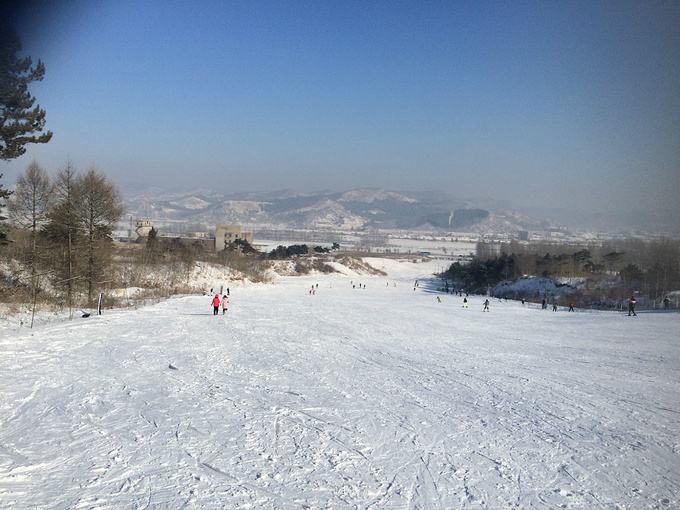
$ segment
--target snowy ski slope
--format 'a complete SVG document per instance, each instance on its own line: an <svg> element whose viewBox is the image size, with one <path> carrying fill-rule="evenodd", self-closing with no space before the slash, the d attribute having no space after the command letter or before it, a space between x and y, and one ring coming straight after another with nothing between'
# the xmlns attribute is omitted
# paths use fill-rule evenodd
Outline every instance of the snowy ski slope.
<svg viewBox="0 0 680 510"><path fill-rule="evenodd" d="M636 508L678 508L680 486L680 315L642 314L636 318L602 312L556 313L493 300L490 313L482 313L482 297L471 297L470 310L461 308L461 299L443 295L440 304L425 282L414 292L413 278L426 277L432 266L385 261L388 278L358 278L367 289L351 289L350 277L332 276L283 279L275 285L232 288L232 309L224 316L212 317L209 296L177 298L135 311L124 311L0 336L0 507L26 508ZM318 281L320 289L311 297L307 289Z"/></svg>

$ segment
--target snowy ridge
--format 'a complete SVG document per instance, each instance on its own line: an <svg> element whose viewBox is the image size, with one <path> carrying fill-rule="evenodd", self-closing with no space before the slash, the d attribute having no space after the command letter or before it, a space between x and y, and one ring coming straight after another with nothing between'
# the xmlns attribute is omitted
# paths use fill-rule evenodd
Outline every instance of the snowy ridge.
<svg viewBox="0 0 680 510"><path fill-rule="evenodd" d="M394 200L396 201L408 203L416 203L419 201L417 200L399 193L387 191L379 189L357 189L342 193L339 199L340 202L355 202L372 203L376 201Z"/></svg>
<svg viewBox="0 0 680 510"><path fill-rule="evenodd" d="M0 396L0 507L59 508L491 508L674 508L680 504L680 408L678 401L680 358L680 316L671 313L630 318L607 312L554 313L493 300L490 313L481 313L482 297L470 296L470 309L461 308L461 298L434 294L437 283L428 279L437 265L374 260L372 265L388 270L389 277L360 277L366 289L351 288L356 279L341 275L283 278L275 285L253 285L232 289L231 307L225 316L212 317L208 296L180 297L134 311L116 311L96 318L42 327L32 333L0 334L2 389ZM319 282L315 296L307 291Z"/></svg>
<svg viewBox="0 0 680 510"><path fill-rule="evenodd" d="M519 214L507 212L504 207L480 204L489 210L480 210L483 214L460 223L452 223L455 211L465 217L476 202L457 199L441 193L429 192L412 193L389 191L381 189L355 189L343 192L322 191L311 193L300 193L289 191L265 193L223 193L215 191L195 190L184 193L163 193L158 190L144 191L126 197L126 208L134 218L150 218L159 226L180 221L211 226L227 222L270 228L335 229L362 229L366 228L459 231L483 233L516 233L518 229L532 229L541 223Z"/></svg>

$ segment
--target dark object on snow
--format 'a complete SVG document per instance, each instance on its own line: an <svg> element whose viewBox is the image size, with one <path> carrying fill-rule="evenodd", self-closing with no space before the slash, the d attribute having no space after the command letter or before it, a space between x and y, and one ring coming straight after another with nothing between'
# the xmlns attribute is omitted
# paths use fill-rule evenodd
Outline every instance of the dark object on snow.
<svg viewBox="0 0 680 510"><path fill-rule="evenodd" d="M91 314L88 312L82 311L82 318L86 318L90 317Z"/></svg>
<svg viewBox="0 0 680 510"><path fill-rule="evenodd" d="M179 369L171 364L169 364L168 367L169 369L173 370L177 370Z"/></svg>

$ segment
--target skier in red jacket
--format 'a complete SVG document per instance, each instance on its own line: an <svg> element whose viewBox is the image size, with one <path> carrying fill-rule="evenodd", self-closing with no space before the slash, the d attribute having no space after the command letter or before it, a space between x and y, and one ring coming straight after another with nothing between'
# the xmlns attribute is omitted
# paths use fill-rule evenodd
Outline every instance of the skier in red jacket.
<svg viewBox="0 0 680 510"><path fill-rule="evenodd" d="M220 302L220 298L218 294L215 294L215 295L212 300L213 310L213 315L218 315L219 311Z"/></svg>

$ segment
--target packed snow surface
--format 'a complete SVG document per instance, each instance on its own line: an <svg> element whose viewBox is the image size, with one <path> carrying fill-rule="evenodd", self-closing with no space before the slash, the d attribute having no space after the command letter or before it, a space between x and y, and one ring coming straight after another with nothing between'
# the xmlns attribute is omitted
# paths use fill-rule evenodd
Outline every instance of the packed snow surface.
<svg viewBox="0 0 680 510"><path fill-rule="evenodd" d="M0 507L37 508L602 508L677 508L680 503L680 316L676 314L640 314L636 319L612 312L550 312L492 299L490 313L481 312L482 297L470 296L470 309L461 308L462 298L435 294L436 284L426 278L432 266L385 261L388 277L327 276L282 279L274 285L232 287L231 306L226 315L212 316L209 296L178 297L146 308L54 324L29 331L0 333ZM318 281L315 295L308 292Z"/></svg>

